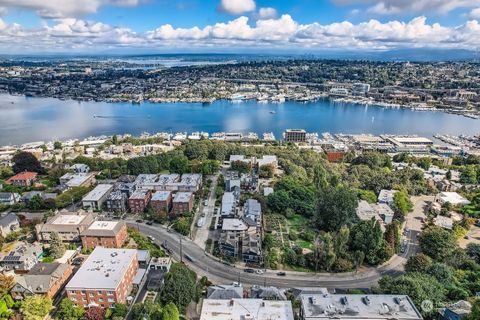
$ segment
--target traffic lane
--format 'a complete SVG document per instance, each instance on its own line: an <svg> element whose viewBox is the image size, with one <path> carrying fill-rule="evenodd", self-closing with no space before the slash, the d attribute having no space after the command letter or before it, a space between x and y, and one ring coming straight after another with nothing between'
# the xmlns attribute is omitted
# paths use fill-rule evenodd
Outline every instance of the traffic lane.
<svg viewBox="0 0 480 320"><path fill-rule="evenodd" d="M360 274L348 279L334 278L307 273L302 275L298 274L293 278L275 275L274 271L261 275L246 273L241 269L226 265L213 259L205 254L197 245L191 242L191 240L182 238L182 252L192 258L194 261L189 261L183 257L182 261L201 276L206 276L211 279L217 279L220 283L231 282L240 280L243 284L260 285L272 285L280 287L316 287L320 286L332 288L336 287L341 288L346 288L369 287L377 283L383 273L389 273L390 269L383 272L374 272L368 275ZM139 225L140 231L148 235L155 237L155 241L160 245L165 239L167 242L167 247L172 251L172 255L176 260L180 260L180 237L178 234L166 232L165 230Z"/></svg>

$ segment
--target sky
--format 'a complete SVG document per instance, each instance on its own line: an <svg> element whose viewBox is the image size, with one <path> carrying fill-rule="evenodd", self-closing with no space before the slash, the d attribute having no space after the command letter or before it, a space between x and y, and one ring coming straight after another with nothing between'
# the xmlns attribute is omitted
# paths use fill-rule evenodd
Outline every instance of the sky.
<svg viewBox="0 0 480 320"><path fill-rule="evenodd" d="M313 53L326 50L349 51L369 51L416 48L443 49L465 49L475 51L480 47L480 0L248 0L0 0L0 53L11 54L68 53L191 53L198 52Z"/></svg>

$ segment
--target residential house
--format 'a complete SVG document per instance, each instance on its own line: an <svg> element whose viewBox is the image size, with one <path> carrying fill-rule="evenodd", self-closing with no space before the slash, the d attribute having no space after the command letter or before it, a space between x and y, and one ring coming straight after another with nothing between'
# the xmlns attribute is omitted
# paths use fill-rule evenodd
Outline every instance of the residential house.
<svg viewBox="0 0 480 320"><path fill-rule="evenodd" d="M437 202L441 204L442 205L446 205L444 204L449 203L454 206L462 206L470 204L470 201L466 199L462 196L459 194L455 192L441 192L435 196L435 202Z"/></svg>
<svg viewBox="0 0 480 320"><path fill-rule="evenodd" d="M0 192L0 204L5 205L13 205L19 202L21 198L20 194L11 192Z"/></svg>
<svg viewBox="0 0 480 320"><path fill-rule="evenodd" d="M76 173L89 173L90 171L90 167L88 165L84 164L73 164L69 169Z"/></svg>
<svg viewBox="0 0 480 320"><path fill-rule="evenodd" d="M262 245L262 241L260 233L250 233L246 232L248 233L244 233L242 240L242 261L249 265L259 265L263 262Z"/></svg>
<svg viewBox="0 0 480 320"><path fill-rule="evenodd" d="M69 264L53 262L54 263L38 263L25 274L16 277L16 283L11 290L12 297L16 300L20 300L28 296L38 295L42 295L53 299L61 290L72 274L73 269Z"/></svg>
<svg viewBox="0 0 480 320"><path fill-rule="evenodd" d="M17 174L7 180L6 183L9 184L16 186L23 187L29 187L33 185L36 180L38 174L35 172L30 172L26 171Z"/></svg>
<svg viewBox="0 0 480 320"><path fill-rule="evenodd" d="M228 300L233 299L243 299L243 286L239 283L235 283L231 285L212 285L207 288L207 292L206 299Z"/></svg>
<svg viewBox="0 0 480 320"><path fill-rule="evenodd" d="M225 192L222 197L221 208L221 216L224 217L232 217L236 215L236 206L237 202L235 196L233 192Z"/></svg>
<svg viewBox="0 0 480 320"><path fill-rule="evenodd" d="M105 200L105 210L109 212L122 213L126 212L127 210L127 195L120 190L115 190L110 193Z"/></svg>
<svg viewBox="0 0 480 320"><path fill-rule="evenodd" d="M31 244L26 242L20 242L16 247L7 254L0 258L0 265L7 270L12 270L18 273L24 273L30 270L34 265L38 263L40 259L43 255L43 251L42 247L39 243L35 243Z"/></svg>
<svg viewBox="0 0 480 320"><path fill-rule="evenodd" d="M388 204L386 205L392 206L394 203L394 194L398 191L394 190L390 190L382 189L379 194L378 197L378 202L381 203Z"/></svg>
<svg viewBox="0 0 480 320"><path fill-rule="evenodd" d="M12 232L16 231L20 229L20 223L18 218L16 214L11 212L3 214L0 217L0 236L5 237Z"/></svg>
<svg viewBox="0 0 480 320"><path fill-rule="evenodd" d="M66 174L62 176L59 180L61 185L65 185L67 189L77 187L88 187L94 184L95 182L95 175L92 173L66 173Z"/></svg>

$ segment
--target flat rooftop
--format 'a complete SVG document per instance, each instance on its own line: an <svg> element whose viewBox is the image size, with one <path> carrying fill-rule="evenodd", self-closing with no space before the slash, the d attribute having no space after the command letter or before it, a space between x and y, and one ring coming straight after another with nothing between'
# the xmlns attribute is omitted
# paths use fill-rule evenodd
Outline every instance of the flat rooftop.
<svg viewBox="0 0 480 320"><path fill-rule="evenodd" d="M82 201L99 201L103 196L104 198L105 194L112 190L113 186L114 185L108 184L99 184L82 199Z"/></svg>
<svg viewBox="0 0 480 320"><path fill-rule="evenodd" d="M95 221L89 226L88 230L114 230L116 226L121 222L118 221Z"/></svg>
<svg viewBox="0 0 480 320"><path fill-rule="evenodd" d="M177 192L175 195L173 202L189 202L193 194L194 193L188 192Z"/></svg>
<svg viewBox="0 0 480 320"><path fill-rule="evenodd" d="M166 201L170 195L172 193L169 191L156 191L152 196L151 201Z"/></svg>
<svg viewBox="0 0 480 320"><path fill-rule="evenodd" d="M200 320L230 320L237 319L274 320L292 320L294 319L291 301L271 301L259 299L233 299L229 300L211 299L204 299L203 302Z"/></svg>
<svg viewBox="0 0 480 320"><path fill-rule="evenodd" d="M232 218L230 219L223 219L222 224L222 230L225 231L244 231L248 229L248 227L245 222L240 219L236 218Z"/></svg>
<svg viewBox="0 0 480 320"><path fill-rule="evenodd" d="M97 289L115 290L123 279L125 273L130 266L137 255L137 250L133 249L115 249L99 247L97 246L66 286L66 290L99 290Z"/></svg>
<svg viewBox="0 0 480 320"><path fill-rule="evenodd" d="M79 224L84 220L86 216L85 215L69 214L60 214L50 222L50 224L57 225L75 225Z"/></svg>
<svg viewBox="0 0 480 320"><path fill-rule="evenodd" d="M356 319L383 320L391 319L402 320L422 320L421 315L409 297L405 295L354 295L332 294L302 294L300 297L305 320L334 319L345 319L352 320Z"/></svg>

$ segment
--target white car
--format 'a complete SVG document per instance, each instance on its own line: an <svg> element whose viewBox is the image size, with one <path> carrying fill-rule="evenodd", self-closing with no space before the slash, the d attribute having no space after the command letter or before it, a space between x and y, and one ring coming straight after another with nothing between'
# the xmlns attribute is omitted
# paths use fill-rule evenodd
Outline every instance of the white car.
<svg viewBox="0 0 480 320"><path fill-rule="evenodd" d="M155 238L152 236L147 236L148 239L153 242L154 240L155 242Z"/></svg>
<svg viewBox="0 0 480 320"><path fill-rule="evenodd" d="M256 272L256 274L262 274L265 272L262 270L258 269L254 272Z"/></svg>

